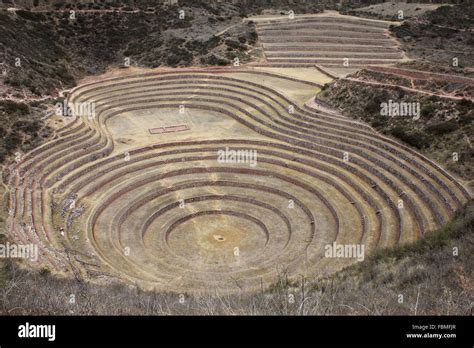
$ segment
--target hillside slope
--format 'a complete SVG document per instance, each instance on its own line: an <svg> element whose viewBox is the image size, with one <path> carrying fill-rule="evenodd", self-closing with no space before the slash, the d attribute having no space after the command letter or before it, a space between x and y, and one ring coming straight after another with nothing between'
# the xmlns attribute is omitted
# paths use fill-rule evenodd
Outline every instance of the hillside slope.
<svg viewBox="0 0 474 348"><path fill-rule="evenodd" d="M3 63L0 81L0 95L12 94L18 97L24 97L24 93L35 96L54 93L59 89L72 87L77 79L87 75L93 75L101 73L111 66L137 66L148 67L169 66L173 67L205 64L231 64L236 56L243 62L251 58L246 52L256 39L256 34L252 24L243 24L239 7L226 4L217 4L213 6L201 7L188 6L167 8L158 12L88 11L77 10L73 16L67 11L31 12L22 10L14 12L0 11L0 59ZM218 36L213 36L231 26L233 29Z"/></svg>
<svg viewBox="0 0 474 348"><path fill-rule="evenodd" d="M393 68L381 67L359 71L325 86L317 97L333 106L341 109L349 117L356 117L365 121L381 132L420 150L429 157L442 164L449 170L474 185L474 152L472 146L474 130L473 98L474 88L472 73L474 63L472 31L467 29L473 28L474 4L464 4L453 6L444 6L405 21L401 26L391 27L392 32L401 39L402 47L414 61L398 64ZM419 117L393 117L381 115L382 105L390 102L399 103L414 103L419 105ZM454 58L458 64L453 66Z"/></svg>
<svg viewBox="0 0 474 348"><path fill-rule="evenodd" d="M458 212L454 220L438 231L433 232L414 244L383 251L349 268L324 279L306 279L293 283L288 282L285 273L281 273L280 280L269 288L255 294L230 295L224 296L217 295L193 296L187 294L146 292L119 283L108 286L100 286L52 276L46 269L38 273L21 269L13 263L2 264L0 275L0 315L38 315L46 313L52 315L302 315L404 315L472 315L474 306L474 266L472 256L474 252L474 205L472 201ZM75 295L75 303L70 303L71 295Z"/></svg>
<svg viewBox="0 0 474 348"><path fill-rule="evenodd" d="M474 3L468 3L455 6L443 6L433 11L430 11L421 16L415 17L405 21L401 26L391 28L393 34L400 39L403 48L411 58L425 60L435 64L449 66L470 67L474 67L474 39L472 30L474 27Z"/></svg>
<svg viewBox="0 0 474 348"><path fill-rule="evenodd" d="M442 164L449 170L467 180L471 180L474 176L474 155L472 147L474 128L473 120L474 116L473 102L467 99L452 100L404 90L400 88L380 85L376 86L354 81L340 80L325 86L318 97L334 106L342 109L350 118L354 115L368 123L380 132L398 139L407 144L420 150L429 157ZM381 104L391 101L399 103L419 103L420 109L420 116L418 120L413 117L393 117L381 115ZM454 151L458 154L457 161L452 160ZM359 77L368 73L362 72L354 75Z"/></svg>

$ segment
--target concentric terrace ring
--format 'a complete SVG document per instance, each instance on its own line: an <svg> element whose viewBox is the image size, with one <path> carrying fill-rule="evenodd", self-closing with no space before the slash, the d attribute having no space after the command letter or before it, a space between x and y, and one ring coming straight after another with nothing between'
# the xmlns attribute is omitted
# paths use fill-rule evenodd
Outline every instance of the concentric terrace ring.
<svg viewBox="0 0 474 348"><path fill-rule="evenodd" d="M346 118L304 108L266 80L297 84L302 83L295 79L244 69L213 70L183 69L115 78L80 86L74 89L68 98L70 103L95 103L95 117L76 115L52 140L22 157L10 170L10 231L15 240L39 244L41 252L40 262L58 272L69 272L95 280L117 278L146 288L180 292L255 291L272 284L283 272L291 277L326 275L356 262L353 258L329 258L324 251L332 244L363 245L368 255L377 249L413 241L446 222L471 197L462 185L441 167L415 151L375 132L366 124ZM180 119L180 109L185 109L189 131L151 138L144 123ZM256 153L255 163L223 162L217 158L223 149ZM123 125L137 125L141 135L130 144L122 141L128 129ZM271 28L261 27L271 36ZM376 32L379 28L359 28ZM318 88L304 83L305 88Z"/></svg>

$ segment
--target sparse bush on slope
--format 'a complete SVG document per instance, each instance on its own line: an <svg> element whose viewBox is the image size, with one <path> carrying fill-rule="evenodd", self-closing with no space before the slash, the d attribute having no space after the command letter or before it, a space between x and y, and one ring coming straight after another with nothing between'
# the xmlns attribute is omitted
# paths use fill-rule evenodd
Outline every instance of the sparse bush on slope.
<svg viewBox="0 0 474 348"><path fill-rule="evenodd" d="M407 20L400 26L395 26L391 29L394 35L401 40L402 48L413 58L417 58L429 61L442 66L453 66L453 59L456 58L458 67L470 67L474 66L473 36L471 31L466 30L473 27L474 9L474 2L452 6L443 6L433 11L428 12L422 16Z"/></svg>
<svg viewBox="0 0 474 348"><path fill-rule="evenodd" d="M349 117L356 117L368 123L380 132L400 140L408 145L418 149L439 163L444 164L446 168L467 180L471 180L474 175L474 154L470 144L474 130L474 110L472 101L464 99L458 101L407 91L400 88L389 86L376 86L359 82L344 80L339 80L325 86L318 97L335 107L341 108ZM420 118L416 120L412 117L400 116L391 117L381 115L381 103L389 103L389 99L398 103L420 103ZM453 162L453 152L458 154L458 160ZM357 76L363 78L364 72L359 72Z"/></svg>
<svg viewBox="0 0 474 348"><path fill-rule="evenodd" d="M247 42L229 46L215 34L240 20L239 8L231 5L214 4L200 7L190 2L189 6L183 3L179 9L185 11L185 17L180 19L177 7L171 7L155 13L141 12L134 13L118 12L76 12L73 19L68 11L62 12L33 13L23 10L12 13L4 11L0 12L0 58L5 64L7 74L4 78L5 85L13 91L26 91L35 95L51 94L60 89L73 87L76 79L86 76L103 73L109 66L123 66L126 57L130 59L130 64L145 67L173 66L187 66L198 64L213 55L224 55L227 49L241 51L246 49L255 43L256 34L252 25L241 24L234 29L241 36L250 38ZM217 10L223 20L213 24L204 26L202 22L214 17ZM19 58L20 66L16 65Z"/></svg>
<svg viewBox="0 0 474 348"><path fill-rule="evenodd" d="M39 107L32 107L25 103L20 103L8 100L2 100L0 103L0 163L3 163L6 157L13 155L17 150L26 151L33 148L39 144L50 135L52 130L44 125L44 122L40 120L39 115L41 111Z"/></svg>

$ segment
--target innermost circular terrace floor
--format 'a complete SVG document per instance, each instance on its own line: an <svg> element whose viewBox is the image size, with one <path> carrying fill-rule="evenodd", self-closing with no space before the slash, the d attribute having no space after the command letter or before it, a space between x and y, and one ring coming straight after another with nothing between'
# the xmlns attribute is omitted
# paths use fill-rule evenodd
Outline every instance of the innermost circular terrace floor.
<svg viewBox="0 0 474 348"><path fill-rule="evenodd" d="M169 237L168 244L171 249L182 257L194 263L195 267L205 268L210 265L224 265L230 267L234 266L240 262L241 256L245 259L259 253L265 246L267 241L266 236L263 230L253 222L243 217L239 217L220 214L215 214L195 217L176 227Z"/></svg>

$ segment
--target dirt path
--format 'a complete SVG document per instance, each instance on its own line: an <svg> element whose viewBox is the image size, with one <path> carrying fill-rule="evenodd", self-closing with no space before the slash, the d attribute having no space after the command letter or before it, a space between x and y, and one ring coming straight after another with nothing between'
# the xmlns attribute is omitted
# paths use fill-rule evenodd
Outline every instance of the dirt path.
<svg viewBox="0 0 474 348"><path fill-rule="evenodd" d="M396 25L401 25L401 23L392 21L365 18L340 14L339 12L331 10L327 10L323 12L315 14L309 14L295 15L294 19L302 19L322 17L332 17L347 18L362 21L374 22L391 24ZM264 16L254 16L244 19L244 21L253 21L255 22L273 20L280 20L289 16L283 15L271 15L267 16L263 15Z"/></svg>
<svg viewBox="0 0 474 348"><path fill-rule="evenodd" d="M312 97L311 99L307 101L304 105L307 107L319 112L323 112L340 117L345 118L345 116L343 115L335 109L325 105L318 100L317 101L316 97Z"/></svg>
<svg viewBox="0 0 474 348"><path fill-rule="evenodd" d="M125 13L141 13L139 12L148 13L153 13L155 12L148 11L138 10L140 9L133 10L111 9L57 9L59 10L53 9L31 9L30 12L39 13L71 13L69 12L73 11L76 13L112 13L116 12ZM22 10L21 8L8 8L7 11L14 12Z"/></svg>
<svg viewBox="0 0 474 348"><path fill-rule="evenodd" d="M224 34L229 30L235 27L239 24L241 23L238 23L231 25L226 28L218 33L214 35L216 36L220 36Z"/></svg>
<svg viewBox="0 0 474 348"><path fill-rule="evenodd" d="M18 103L31 102L39 102L53 99L56 97L50 95L41 97L36 97L26 96L26 95L22 98L13 97L12 95L8 95L5 97L1 99L6 100L13 101Z"/></svg>
<svg viewBox="0 0 474 348"><path fill-rule="evenodd" d="M368 67L367 70L377 72L388 73L393 75L406 77L411 79L426 80L439 80L444 81L446 80L456 82L474 84L474 79L468 77L449 74L431 72L412 69L408 69L395 67L378 67L374 66L372 67Z"/></svg>
<svg viewBox="0 0 474 348"><path fill-rule="evenodd" d="M459 100L466 99L466 97L459 97L451 95L443 94L439 94L431 92L421 90L404 86L392 84L387 84L378 82L362 80L354 78L350 78L346 77L347 78L341 78L341 79L362 83L386 87L396 87L412 92L424 94L432 96L436 96L442 98L446 98L455 100Z"/></svg>

